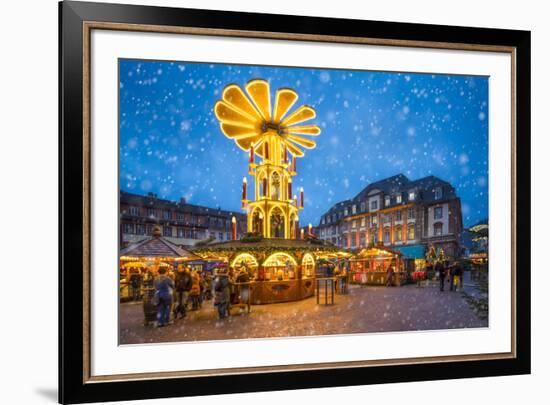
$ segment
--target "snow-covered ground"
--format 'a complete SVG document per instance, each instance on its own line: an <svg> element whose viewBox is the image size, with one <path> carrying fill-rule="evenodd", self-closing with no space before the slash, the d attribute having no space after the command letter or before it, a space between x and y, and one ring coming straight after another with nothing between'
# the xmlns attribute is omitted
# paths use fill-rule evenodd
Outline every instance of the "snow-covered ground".
<svg viewBox="0 0 550 405"><path fill-rule="evenodd" d="M206 301L200 311L189 311L186 318L164 328L147 327L143 325L143 312L141 303L133 303L121 304L120 316L121 322L121 344L185 341L194 341L318 335L375 332L406 331L482 327L488 327L487 320L479 319L474 313L459 292L449 292L447 288L444 292L440 292L438 286L420 287L408 285L390 288L374 286L364 287L352 286L348 295L337 295L333 306L317 305L314 297L296 302L253 306L250 314L240 313L238 309L233 310L230 318L220 321L211 301Z"/></svg>

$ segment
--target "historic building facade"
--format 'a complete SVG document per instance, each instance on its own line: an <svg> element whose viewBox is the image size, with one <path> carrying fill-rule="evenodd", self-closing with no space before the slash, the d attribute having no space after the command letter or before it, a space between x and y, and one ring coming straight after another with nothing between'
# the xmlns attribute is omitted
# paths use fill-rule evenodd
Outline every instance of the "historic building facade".
<svg viewBox="0 0 550 405"><path fill-rule="evenodd" d="M196 242L210 238L217 241L226 241L232 239L232 218L235 217L237 221L237 239L246 232L247 222L245 214L190 204L183 199L177 202L158 198L155 194L141 195L124 192L120 192L120 239L121 247L125 246L130 242L136 241L152 234L155 225L159 225L163 236L175 244L183 246L193 246Z"/></svg>
<svg viewBox="0 0 550 405"><path fill-rule="evenodd" d="M432 245L437 248L442 248L448 257L458 257L461 253L462 216L460 199L456 194L454 187L449 183L434 176L429 176L413 181L401 174L370 184L352 199L339 202L332 207L321 217L317 232L319 237L341 247L352 249L358 249L373 245L380 245L403 252L406 256L420 258L427 247Z"/></svg>

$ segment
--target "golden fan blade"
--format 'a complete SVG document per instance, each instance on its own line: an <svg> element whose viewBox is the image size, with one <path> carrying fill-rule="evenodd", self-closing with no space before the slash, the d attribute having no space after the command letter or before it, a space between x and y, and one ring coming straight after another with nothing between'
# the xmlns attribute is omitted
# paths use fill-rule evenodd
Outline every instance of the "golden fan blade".
<svg viewBox="0 0 550 405"><path fill-rule="evenodd" d="M273 118L273 122L279 122L283 117L290 109L298 99L298 95L295 91L291 89L284 88L280 89L276 92Z"/></svg>
<svg viewBox="0 0 550 405"><path fill-rule="evenodd" d="M222 97L225 102L247 114L260 120L262 117L239 86L235 84L230 84L223 89Z"/></svg>
<svg viewBox="0 0 550 405"><path fill-rule="evenodd" d="M251 145L255 143L254 142L253 138L249 137L251 138L241 139L236 139L235 141L237 145L240 148L244 151L249 151Z"/></svg>
<svg viewBox="0 0 550 405"><path fill-rule="evenodd" d="M258 118L254 117L235 108L223 101L218 101L215 105L214 110L215 114L219 121L224 122L232 123L236 125L247 125L254 124L258 122Z"/></svg>
<svg viewBox="0 0 550 405"><path fill-rule="evenodd" d="M246 136L258 136L261 134L252 126L244 126L225 123L221 123L221 129L224 134L228 137L233 139L234 138L238 138L240 139Z"/></svg>
<svg viewBox="0 0 550 405"><path fill-rule="evenodd" d="M304 126L292 126L285 129L285 131L288 133L306 135L316 136L320 135L321 131L320 127L316 125L306 125Z"/></svg>
<svg viewBox="0 0 550 405"><path fill-rule="evenodd" d="M310 119L315 118L316 114L314 109L306 105L302 105L281 122L281 126L287 127Z"/></svg>
<svg viewBox="0 0 550 405"><path fill-rule="evenodd" d="M304 152L287 139L284 139L284 142L290 152L296 157L302 157L304 156Z"/></svg>
<svg viewBox="0 0 550 405"><path fill-rule="evenodd" d="M304 138L300 136L289 134L287 135L286 136L287 140L291 141L306 148L311 149L312 149L316 147L316 142L312 140Z"/></svg>
<svg viewBox="0 0 550 405"><path fill-rule="evenodd" d="M254 104L262 116L266 121L271 121L271 110L270 91L268 82L264 80L253 80L246 84L246 90L248 94L251 98Z"/></svg>

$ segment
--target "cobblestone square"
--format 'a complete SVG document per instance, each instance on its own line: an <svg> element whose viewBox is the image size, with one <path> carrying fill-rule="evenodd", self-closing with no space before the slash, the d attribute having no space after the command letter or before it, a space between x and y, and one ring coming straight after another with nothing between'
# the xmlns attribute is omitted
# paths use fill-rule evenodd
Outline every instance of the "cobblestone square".
<svg viewBox="0 0 550 405"><path fill-rule="evenodd" d="M336 295L334 305L317 305L314 297L295 302L261 305L253 305L250 313L241 312L237 309L233 309L229 318L218 321L216 310L211 301L205 301L202 308L197 311L189 311L186 319L179 319L167 327L159 328L143 325L143 309L141 303L126 303L120 305L120 343L127 344L261 338L383 332L412 331L427 330L488 327L488 320L478 318L463 297L461 292L440 291L437 285L433 284L425 287L410 285L399 287L351 286L348 295Z"/></svg>

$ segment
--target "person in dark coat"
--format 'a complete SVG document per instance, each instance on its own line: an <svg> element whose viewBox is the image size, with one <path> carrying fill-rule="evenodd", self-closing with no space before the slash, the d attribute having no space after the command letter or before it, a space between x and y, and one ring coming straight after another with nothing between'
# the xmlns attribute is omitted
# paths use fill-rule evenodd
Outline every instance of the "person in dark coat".
<svg viewBox="0 0 550 405"><path fill-rule="evenodd" d="M229 313L230 297L230 283L228 275L225 271L221 270L216 276L213 281L214 293L214 304L217 308L219 317L220 319L224 319Z"/></svg>
<svg viewBox="0 0 550 405"><path fill-rule="evenodd" d="M442 263L438 261L435 265L435 270L437 275L438 275L440 283L440 291L444 291L444 285L446 276L446 272L444 267Z"/></svg>
<svg viewBox="0 0 550 405"><path fill-rule="evenodd" d="M462 289L463 277L463 270L459 262L455 262L454 268L454 272L457 282L455 288L457 291Z"/></svg>
<svg viewBox="0 0 550 405"><path fill-rule="evenodd" d="M170 320L170 309L172 302L174 286L173 280L165 274L167 269L161 267L158 271L159 275L154 282L155 290L158 300L158 311L157 313L158 327L162 327L168 325Z"/></svg>
<svg viewBox="0 0 550 405"><path fill-rule="evenodd" d="M137 270L131 269L132 272L130 276L130 290L131 294L130 295L132 300L135 301L139 300L140 296L141 296L140 292L141 288L142 280L141 274Z"/></svg>
<svg viewBox="0 0 550 405"><path fill-rule="evenodd" d="M176 303L174 307L174 319L177 319L178 313L182 319L186 316L187 304L189 293L192 287L192 278L190 273L187 269L183 267L179 267L175 275L175 285Z"/></svg>
<svg viewBox="0 0 550 405"><path fill-rule="evenodd" d="M451 265L450 265L448 270L449 274L449 286L450 284L449 290L451 291L455 291L454 278L456 274L456 267L454 263Z"/></svg>

